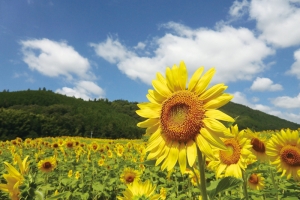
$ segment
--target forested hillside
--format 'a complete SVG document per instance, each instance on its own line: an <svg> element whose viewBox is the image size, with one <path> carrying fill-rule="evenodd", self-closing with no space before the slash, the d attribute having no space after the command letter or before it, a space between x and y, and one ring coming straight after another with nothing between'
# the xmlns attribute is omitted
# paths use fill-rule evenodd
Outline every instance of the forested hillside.
<svg viewBox="0 0 300 200"><path fill-rule="evenodd" d="M10 92L0 92L0 140L14 139L16 137L24 138L29 137L33 138L51 136L76 136L91 137L92 132L92 137L107 138L141 138L145 130L137 127L136 124L143 120L134 112L138 109L137 102L129 102L125 100L108 101L107 99L96 99L87 101L54 93L45 90L34 91L30 90L26 91ZM233 117L238 117L236 122L240 128L250 128L256 131L267 130L278 130L282 128L298 129L300 125L254 110L242 105L230 102L230 103L221 108L221 110Z"/></svg>

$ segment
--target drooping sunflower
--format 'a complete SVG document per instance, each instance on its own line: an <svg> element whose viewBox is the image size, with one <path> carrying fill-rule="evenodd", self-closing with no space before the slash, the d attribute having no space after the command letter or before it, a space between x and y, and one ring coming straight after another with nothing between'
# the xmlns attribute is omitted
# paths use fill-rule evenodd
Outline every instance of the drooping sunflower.
<svg viewBox="0 0 300 200"><path fill-rule="evenodd" d="M250 143L252 145L251 152L256 156L257 160L262 161L260 162L265 162L269 161L269 158L267 154L266 155L266 150L267 138L265 137L260 136L260 132L253 132L251 129L247 128L245 132L245 136L251 140Z"/></svg>
<svg viewBox="0 0 300 200"><path fill-rule="evenodd" d="M271 164L275 165L278 171L278 172L282 172L282 176L286 175L288 180L292 177L299 182L300 178L300 142L299 135L298 131L291 131L290 129L284 130L283 129L279 132L281 133L273 134L269 141L267 145L267 149L266 153L270 158Z"/></svg>
<svg viewBox="0 0 300 200"><path fill-rule="evenodd" d="M261 174L252 173L249 177L247 183L248 187L254 190L261 190L263 189L265 184L264 181L264 176L263 178Z"/></svg>
<svg viewBox="0 0 300 200"><path fill-rule="evenodd" d="M217 109L230 101L234 96L222 92L228 87L223 84L217 84L208 89L207 88L215 72L214 68L209 69L202 77L201 75L205 68L201 67L194 72L187 86L188 73L184 62L181 62L179 67L175 65L171 68L166 68L166 78L159 73L156 74L156 79L151 82L155 90L148 90L147 98L151 102L142 103L138 104L139 109L135 112L142 117L149 118L144 121L137 124L140 128L147 128L145 133L152 136L149 139L146 151L150 151L148 159L156 159L156 165L162 163L161 168L170 171L178 161L182 173L184 173L186 168L187 162L190 167L194 165L197 155L197 147L208 157L213 158L213 154L211 150L211 145L222 149L226 149L220 138L227 137L226 133L227 129L219 120L233 122L233 118L225 114Z"/></svg>
<svg viewBox="0 0 300 200"><path fill-rule="evenodd" d="M245 170L248 164L255 161L255 156L251 153L250 149L252 146L249 139L244 136L244 130L239 131L237 125L230 127L231 132L234 137L229 139L224 139L224 142L227 148L226 150L214 150L217 160L210 161L207 167L211 169L216 171L216 177L221 177L223 172L225 177L229 176L233 176L237 178L242 178L242 170Z"/></svg>
<svg viewBox="0 0 300 200"><path fill-rule="evenodd" d="M123 171L120 177L120 179L123 183L130 184L135 181L139 181L141 174L139 171L129 167L126 167Z"/></svg>
<svg viewBox="0 0 300 200"><path fill-rule="evenodd" d="M47 158L43 160L40 160L37 165L38 165L38 167L41 171L46 173L49 172L53 171L56 167L57 166L57 162L55 158L53 157L49 157L51 158Z"/></svg>
<svg viewBox="0 0 300 200"><path fill-rule="evenodd" d="M149 180L148 180L144 182L141 182L135 181L131 184L129 184L128 183L127 188L123 193L123 197L117 196L117 199L120 200L128 200L143 199L156 200L160 199L160 194L155 193L156 186L153 186Z"/></svg>

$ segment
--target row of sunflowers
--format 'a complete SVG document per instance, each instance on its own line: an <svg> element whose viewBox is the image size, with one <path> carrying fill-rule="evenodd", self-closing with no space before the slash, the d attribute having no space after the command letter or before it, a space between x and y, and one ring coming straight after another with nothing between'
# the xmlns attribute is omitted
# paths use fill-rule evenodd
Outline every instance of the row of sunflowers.
<svg viewBox="0 0 300 200"><path fill-rule="evenodd" d="M283 129L279 131L270 131L256 132L249 129L239 130L238 126L233 118L217 109L229 102L234 96L222 92L228 87L222 83L208 87L215 72L214 68L209 69L205 74L203 67L197 68L187 85L188 73L185 65L182 61L179 66L175 65L171 68L167 67L165 78L161 73L156 73L156 79L152 81L153 90L149 90L147 96L148 102L138 104L139 109L135 113L147 119L137 124L140 128L146 128L145 140L110 140L70 137L29 139L23 140L19 138L1 143L2 149L2 180L0 185L1 197L13 199L115 199L124 200L147 199L247 199L298 199L300 174L300 142L298 130Z"/></svg>

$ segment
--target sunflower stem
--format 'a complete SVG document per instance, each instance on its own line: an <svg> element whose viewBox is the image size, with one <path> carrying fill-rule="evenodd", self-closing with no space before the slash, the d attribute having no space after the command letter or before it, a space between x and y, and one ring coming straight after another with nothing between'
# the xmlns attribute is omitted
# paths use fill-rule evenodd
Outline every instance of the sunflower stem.
<svg viewBox="0 0 300 200"><path fill-rule="evenodd" d="M207 192L206 187L205 169L205 157L202 153L199 148L197 148L198 160L198 164L200 175L200 188L199 188L201 191L202 200L208 200Z"/></svg>
<svg viewBox="0 0 300 200"><path fill-rule="evenodd" d="M248 200L248 196L247 185L247 177L245 173L245 171L242 171L243 185L243 191L245 199Z"/></svg>
<svg viewBox="0 0 300 200"><path fill-rule="evenodd" d="M278 188L276 183L275 180L274 176L273 171L270 166L269 170L271 175L271 179L274 187L276 191L276 196L277 200L279 200L278 195Z"/></svg>

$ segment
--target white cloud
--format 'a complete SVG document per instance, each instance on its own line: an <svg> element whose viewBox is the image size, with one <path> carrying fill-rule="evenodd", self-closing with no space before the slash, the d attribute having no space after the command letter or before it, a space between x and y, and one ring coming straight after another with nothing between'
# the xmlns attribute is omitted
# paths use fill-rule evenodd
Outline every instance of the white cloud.
<svg viewBox="0 0 300 200"><path fill-rule="evenodd" d="M85 58L80 55L72 46L68 46L66 42L58 42L47 39L35 39L31 40L21 41L23 57L23 61L28 64L29 68L33 70L37 70L41 74L51 77L65 76L69 80L73 79L73 75L76 75L81 78L94 78L93 74L89 74L90 65L89 60Z"/></svg>
<svg viewBox="0 0 300 200"><path fill-rule="evenodd" d="M280 47L287 47L296 45L300 45L300 9L299 5L300 1L290 0L252 0L249 7L250 18L257 20L256 28L261 32L260 38L261 38L274 45Z"/></svg>
<svg viewBox="0 0 300 200"><path fill-rule="evenodd" d="M152 49L152 57L139 56L134 52L134 48L129 48L120 43L119 40L110 38L105 41L98 44L91 44L98 56L102 57L109 62L117 64L118 68L129 77L133 79L139 79L148 84L150 84L157 71L164 72L166 67L175 64L179 64L180 60L184 60L190 73L195 71L198 67L203 65L207 69L213 66L217 68L217 72L213 80L215 82L227 82L241 80L250 80L258 73L264 70L265 66L262 61L266 57L274 53L272 49L266 46L264 42L256 38L250 30L245 28L234 28L230 26L223 25L219 29L215 30L201 28L199 29L192 29L181 24L170 22L161 26L170 30L163 37L153 39L151 46L156 48ZM146 48L145 51L150 50Z"/></svg>
<svg viewBox="0 0 300 200"><path fill-rule="evenodd" d="M249 2L247 0L239 1L235 0L231 7L230 6L229 14L234 17L240 17L244 15L246 13L249 6Z"/></svg>
<svg viewBox="0 0 300 200"><path fill-rule="evenodd" d="M288 112L286 111L284 112L273 107L261 104L254 104L248 101L248 99L244 93L236 91L238 92L236 92L232 94L234 97L232 100L232 102L244 105L250 108L255 110L259 110L265 113L275 116L279 117L279 118L287 120L299 124L300 118L300 111L298 114L292 113L297 111L293 110L293 112ZM300 95L299 93L298 98L300 99ZM286 102L289 103L294 100L290 100L292 101ZM300 100L297 100L299 101L299 105L300 104Z"/></svg>
<svg viewBox="0 0 300 200"><path fill-rule="evenodd" d="M138 44L133 48L135 49L139 49L143 50L146 46L146 44L142 42L138 42Z"/></svg>
<svg viewBox="0 0 300 200"><path fill-rule="evenodd" d="M294 52L294 57L295 61L292 65L290 69L290 70L287 71L286 74L293 75L295 75L299 80L300 78L300 49L298 49L298 50Z"/></svg>
<svg viewBox="0 0 300 200"><path fill-rule="evenodd" d="M278 91L283 89L283 87L279 84L273 84L273 81L271 79L267 78L263 78L257 77L254 81L251 87L250 88L251 90L256 91L261 91L259 92L268 91Z"/></svg>
<svg viewBox="0 0 300 200"><path fill-rule="evenodd" d="M294 97L285 96L277 97L271 100L273 101L271 101L275 106L279 107L284 108L300 108L300 94L299 92L298 96Z"/></svg>
<svg viewBox="0 0 300 200"><path fill-rule="evenodd" d="M64 94L67 96L73 96L77 98L81 98L85 100L87 100L95 98L103 98L105 94L104 90L97 85L96 83L89 81L80 81L76 83L74 88L64 87L62 89L58 89L57 88L56 93Z"/></svg>

